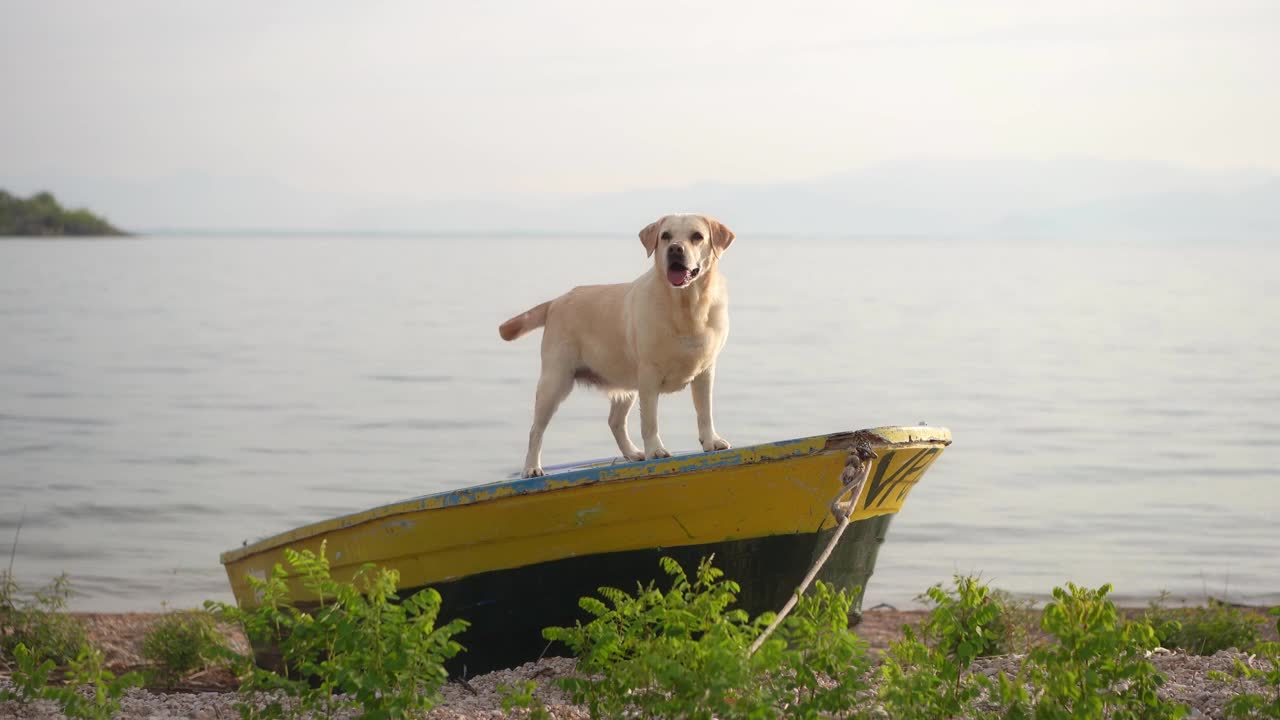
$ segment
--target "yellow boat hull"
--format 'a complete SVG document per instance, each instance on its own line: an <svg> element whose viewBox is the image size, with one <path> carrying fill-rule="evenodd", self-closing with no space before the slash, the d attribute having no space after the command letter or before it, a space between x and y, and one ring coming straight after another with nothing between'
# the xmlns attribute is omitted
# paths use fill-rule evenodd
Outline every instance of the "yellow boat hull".
<svg viewBox="0 0 1280 720"><path fill-rule="evenodd" d="M298 528L222 555L237 603L248 608L256 603L246 577L265 577L275 564L284 564L283 548L319 550L323 540L335 578L346 579L365 563L396 569L407 592L430 585L443 595L442 618L463 617L473 624L461 639L468 650L459 660L473 674L534 658L546 647L539 630L550 624L571 624L577 616L577 598L605 584L626 588L659 576L658 557L669 554L687 566L714 552L717 565L744 587L739 603L752 613L778 608L796 586L836 524L830 505L842 488L842 475L855 447L865 446L877 453L855 505L851 525L819 578L844 588L865 587L892 516L951 439L944 427L896 427L820 436L646 462L605 462L569 467L541 478L494 483L410 500ZM312 599L296 579L290 587L293 602L304 605Z"/></svg>

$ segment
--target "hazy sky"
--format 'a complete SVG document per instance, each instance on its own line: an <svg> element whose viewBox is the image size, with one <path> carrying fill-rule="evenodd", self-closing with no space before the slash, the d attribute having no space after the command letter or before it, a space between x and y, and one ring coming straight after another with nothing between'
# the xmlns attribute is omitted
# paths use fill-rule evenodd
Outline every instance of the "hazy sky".
<svg viewBox="0 0 1280 720"><path fill-rule="evenodd" d="M711 179L765 181L825 175L901 157L927 155L1045 157L1069 155L1166 161L1201 168L1280 168L1280 3L980 0L928 2L575 2L558 0L406 2L233 2L0 0L0 167L5 173L149 178L182 171L275 178L304 189L358 192L604 191Z"/></svg>

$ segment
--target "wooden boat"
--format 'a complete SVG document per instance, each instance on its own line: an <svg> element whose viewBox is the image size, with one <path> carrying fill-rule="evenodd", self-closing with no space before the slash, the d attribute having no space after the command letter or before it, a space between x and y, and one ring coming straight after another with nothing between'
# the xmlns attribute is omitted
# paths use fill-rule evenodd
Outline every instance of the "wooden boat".
<svg viewBox="0 0 1280 720"><path fill-rule="evenodd" d="M365 562L399 570L403 597L429 585L443 595L442 618L465 617L472 625L458 638L466 648L452 669L475 674L529 662L548 650L540 629L552 625L570 625L582 616L576 601L604 585L630 590L661 576L658 558L671 555L691 572L700 558L715 554L714 564L743 587L738 603L752 614L781 609L838 525L831 506L841 491L846 467L866 447L876 454L852 511L851 522L818 578L842 588L865 588L891 521L916 483L952 439L945 427L890 427L812 437L644 462L606 460L548 468L546 477L503 481L420 497L297 528L225 553L221 557L238 604L248 608L256 603L246 577L265 577L275 564L284 564L284 548L318 551L323 540L335 579L346 579ZM300 584L291 583L292 602L303 608L310 601Z"/></svg>

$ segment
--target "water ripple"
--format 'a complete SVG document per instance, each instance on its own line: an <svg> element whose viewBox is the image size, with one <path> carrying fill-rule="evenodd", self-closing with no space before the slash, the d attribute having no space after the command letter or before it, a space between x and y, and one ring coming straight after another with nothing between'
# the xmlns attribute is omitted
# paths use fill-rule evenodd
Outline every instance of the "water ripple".
<svg viewBox="0 0 1280 720"><path fill-rule="evenodd" d="M381 382L398 383L443 383L452 382L457 379L450 375L431 375L393 374L376 374L368 376L369 379Z"/></svg>

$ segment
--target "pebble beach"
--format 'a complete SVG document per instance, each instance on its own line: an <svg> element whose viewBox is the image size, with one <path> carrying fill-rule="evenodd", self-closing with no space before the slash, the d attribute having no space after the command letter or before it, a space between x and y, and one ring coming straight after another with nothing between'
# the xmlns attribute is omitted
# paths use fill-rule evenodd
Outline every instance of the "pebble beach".
<svg viewBox="0 0 1280 720"><path fill-rule="evenodd" d="M442 691L442 702L423 717L442 720L521 717L518 713L506 713L501 709L498 687L528 680L538 683L537 695L554 719L572 720L589 718L586 708L573 704L553 680L575 673L575 664L571 658L554 657L479 676L452 680ZM1242 680L1224 682L1210 678L1210 672L1229 672L1235 659L1257 668L1262 660L1232 648L1207 657L1157 649L1151 656L1152 663L1168 678L1160 694L1191 707L1190 718L1223 718L1223 705L1237 692L1264 692L1259 683ZM236 679L224 671L212 670L191 676L182 686L169 689L131 689L122 700L120 718L130 720L176 718L219 720L238 717ZM161 615L152 613L125 613L121 614L79 614L87 628L90 641L106 655L108 666L116 673L146 668L140 649L148 628ZM873 659L901 634L902 625L918 625L927 614L922 610L875 609L865 612L856 630L870 646ZM44 701L28 704L0 703L0 718L55 720L65 717L54 703ZM1016 654L978 660L972 671L993 675L1002 671L1012 673L1022 658ZM232 647L244 652L248 645L238 632L225 630ZM7 675L0 670L0 688L10 684ZM868 678L874 684L878 662L874 662ZM1268 630L1267 639L1276 639L1273 625ZM874 698L868 698L869 708L876 709Z"/></svg>

